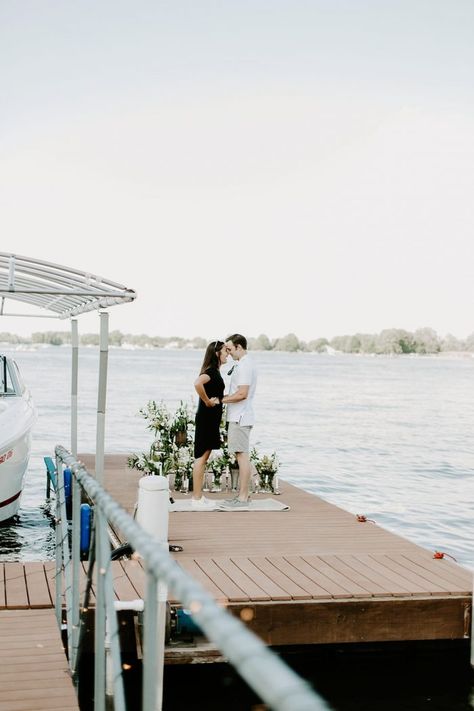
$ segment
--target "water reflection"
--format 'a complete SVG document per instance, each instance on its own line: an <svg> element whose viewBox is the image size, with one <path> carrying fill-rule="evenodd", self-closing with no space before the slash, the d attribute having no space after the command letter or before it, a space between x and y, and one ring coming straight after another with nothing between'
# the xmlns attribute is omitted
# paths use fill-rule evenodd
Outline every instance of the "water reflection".
<svg viewBox="0 0 474 711"><path fill-rule="evenodd" d="M39 506L21 506L17 515L8 521L0 524L0 548L2 561L40 561L53 559L55 554L55 540L54 523L50 503L46 503Z"/></svg>

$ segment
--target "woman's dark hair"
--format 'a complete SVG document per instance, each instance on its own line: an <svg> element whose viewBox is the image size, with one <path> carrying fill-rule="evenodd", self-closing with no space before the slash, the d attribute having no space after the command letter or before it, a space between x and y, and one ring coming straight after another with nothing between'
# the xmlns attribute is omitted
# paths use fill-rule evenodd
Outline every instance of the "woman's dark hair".
<svg viewBox="0 0 474 711"><path fill-rule="evenodd" d="M223 341L218 340L216 341L212 341L207 347L205 353L203 362L201 367L200 374L202 374L210 367L219 368L219 359L217 354L225 345Z"/></svg>

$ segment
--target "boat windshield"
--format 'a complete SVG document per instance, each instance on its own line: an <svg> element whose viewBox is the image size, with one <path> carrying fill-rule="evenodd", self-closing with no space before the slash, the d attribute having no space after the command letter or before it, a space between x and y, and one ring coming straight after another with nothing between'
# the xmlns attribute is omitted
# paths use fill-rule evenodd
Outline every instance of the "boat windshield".
<svg viewBox="0 0 474 711"><path fill-rule="evenodd" d="M12 377L11 366L9 360L4 356L0 356L0 397L5 396L17 395L16 390L13 378Z"/></svg>

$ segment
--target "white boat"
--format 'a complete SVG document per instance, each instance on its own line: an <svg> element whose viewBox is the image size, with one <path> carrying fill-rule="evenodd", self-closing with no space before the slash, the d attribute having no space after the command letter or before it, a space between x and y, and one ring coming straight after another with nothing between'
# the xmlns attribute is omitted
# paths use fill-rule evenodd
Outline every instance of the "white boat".
<svg viewBox="0 0 474 711"><path fill-rule="evenodd" d="M24 477L28 464L30 453L32 428L36 419L36 412L29 390L25 387L16 362L12 359L4 355L0 355L0 522L8 520L16 514L19 508Z"/></svg>

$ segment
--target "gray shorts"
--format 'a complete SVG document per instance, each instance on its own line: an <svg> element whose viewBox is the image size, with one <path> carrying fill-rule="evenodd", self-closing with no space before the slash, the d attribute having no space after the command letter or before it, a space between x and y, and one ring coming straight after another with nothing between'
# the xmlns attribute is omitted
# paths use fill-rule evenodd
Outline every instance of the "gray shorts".
<svg viewBox="0 0 474 711"><path fill-rule="evenodd" d="M238 423L234 422L229 422L227 438L228 442L228 449L230 453L249 453L250 449L250 433L252 429L252 426L242 426Z"/></svg>

